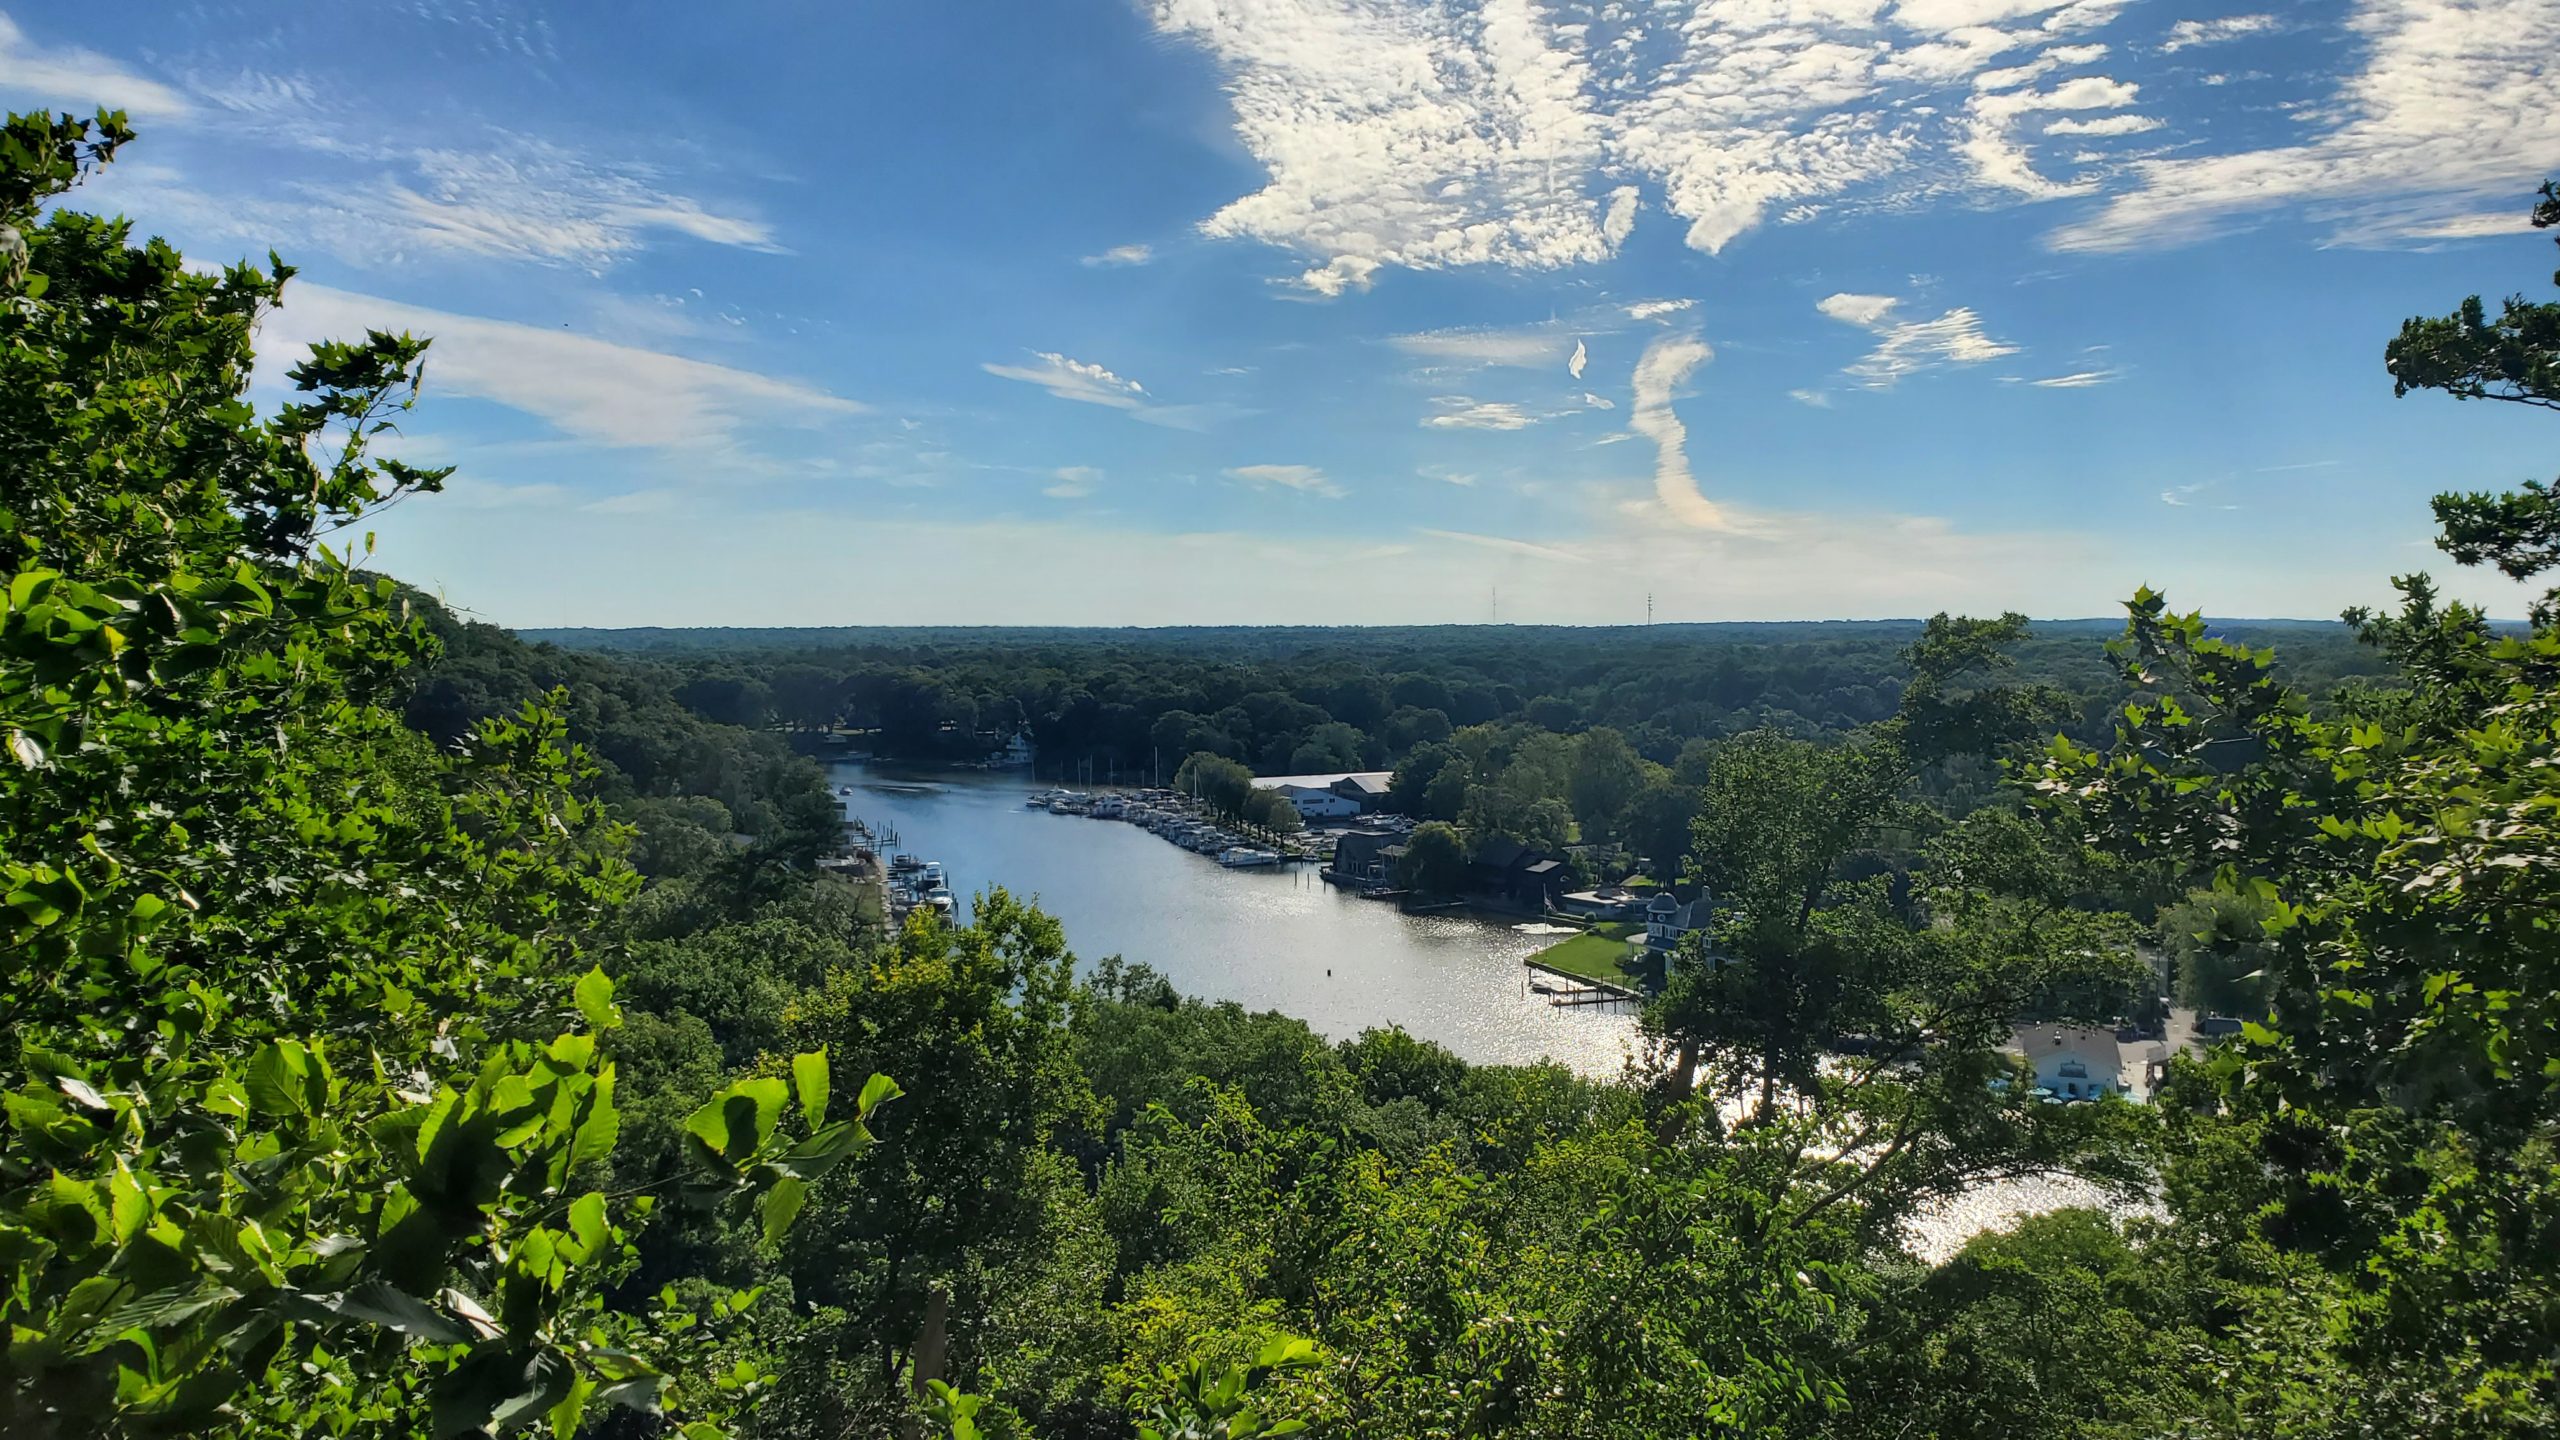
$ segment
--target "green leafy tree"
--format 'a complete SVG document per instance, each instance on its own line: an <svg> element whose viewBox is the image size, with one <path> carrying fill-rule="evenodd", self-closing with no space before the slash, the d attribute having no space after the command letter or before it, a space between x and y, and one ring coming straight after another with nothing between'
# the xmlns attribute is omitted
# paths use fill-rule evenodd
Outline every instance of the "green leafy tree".
<svg viewBox="0 0 2560 1440"><path fill-rule="evenodd" d="M2069 1209L2028 1217L2009 1229L1975 1236L1953 1259L1880 1301L1844 1372L1849 1398L1840 1429L1857 1437L2039 1435L2088 1440L2130 1440L2175 1432L2205 1416L2223 1419L2205 1371L2190 1362L2212 1339L2195 1317L2210 1280L2170 1257L2175 1243L2154 1232L2139 1246L2100 1211Z"/></svg>
<svg viewBox="0 0 2560 1440"><path fill-rule="evenodd" d="M2547 1229L2560 1214L2549 1136L2560 1121L2560 953L2547 920L2560 896L2560 633L2495 640L2464 610L2399 616L2397 635L2431 629L2436 642L2410 652L2461 660L2410 671L2417 697L2399 728L2315 715L2308 698L2280 680L2272 654L2223 640L2146 590L2133 601L2121 660L2160 700L2127 707L2105 749L2057 741L2036 782L2060 824L2109 848L2164 888L2203 885L2263 910L2262 1010L2200 1081L2255 1159L2191 1198L2237 1190L2231 1209L2189 1200L2233 1234L2316 1260L2320 1269L2289 1289L2279 1323L2305 1338L2240 1369L2244 1416L2324 1434L2350 1425L2478 1435L2525 1433L2553 1424L2560 1317L2544 1300L2555 1285Z"/></svg>
<svg viewBox="0 0 2560 1440"><path fill-rule="evenodd" d="M1622 837L1625 812L1646 781L1645 763L1621 733L1613 728L1597 727L1576 738L1567 783L1567 800L1586 840L1616 839Z"/></svg>
<svg viewBox="0 0 2560 1440"><path fill-rule="evenodd" d="M2410 318L2384 352L2397 396L2419 389L2441 390L2459 399L2489 399L2560 410L2560 304L2508 298L2497 321L2489 321L2480 297L2474 295L2449 316ZM2560 182L2545 181L2530 219L2537 230L2560 224Z"/></svg>
<svg viewBox="0 0 2560 1440"><path fill-rule="evenodd" d="M1982 812L1928 842L1906 898L1860 858L1888 832L1932 823L1910 790L1933 761L2024 737L2046 708L2035 692L1991 684L2024 620L1970 621L1937 617L1912 652L1914 676L1897 717L1834 747L1760 730L1718 747L1701 798L1690 872L1716 909L1711 926L1684 943L1644 1024L1661 1043L1664 1134L1680 1134L1698 1081L1717 1099L1743 1103L1747 1124L1782 1131L1802 1167L1781 1189L1808 1216L1848 1204L1864 1226L1888 1225L1909 1207L2000 1175L2075 1168L2130 1183L2140 1168L2131 1118L2035 1105L2014 1061L2001 1054L2015 1016L2052 997L2111 996L2139 972L2128 921L2073 906L2078 853L1997 812ZM1863 1052L1835 1065L1824 1056L1847 1044Z"/></svg>
<svg viewBox="0 0 2560 1440"><path fill-rule="evenodd" d="M1197 798L1218 812L1232 817L1245 818L1247 804L1255 793L1252 771L1240 763L1203 750L1187 757L1176 772L1172 787L1184 794Z"/></svg>
<svg viewBox="0 0 2560 1440"><path fill-rule="evenodd" d="M1465 843L1457 829L1445 822L1431 821L1416 828L1406 841L1404 855L1398 860L1398 885L1421 894L1443 896L1461 893L1467 886L1468 862Z"/></svg>
<svg viewBox="0 0 2560 1440"><path fill-rule="evenodd" d="M2270 902L2253 894L2226 893L2206 890L2162 912L2158 927L2162 946L2173 967L2173 987L2181 1004L2205 1014L2262 1017L2266 999L2265 968L2270 958L2264 927L2274 908Z"/></svg>
<svg viewBox="0 0 2560 1440"><path fill-rule="evenodd" d="M904 1396L979 1363L1009 1275L1029 1275L1055 1244L1060 1192L1076 1183L1058 1157L1060 1145L1094 1125L1095 1101L1071 1059L1072 960L1057 922L997 889L975 901L971 925L956 929L920 914L869 966L839 970L794 1007L793 1045L830 1054L846 1072L894 1071L909 1078L916 1092L893 1139L820 1189L809 1222L793 1235L785 1259L796 1296L834 1311L817 1345L853 1363L833 1404L886 1421L903 1409Z"/></svg>
<svg viewBox="0 0 2560 1440"><path fill-rule="evenodd" d="M2449 316L2410 318L2385 353L2398 397L2419 389L2441 391L2459 399L2486 399L2560 410L2560 302L2509 297L2493 322L2476 294ZM2538 479L2507 493L2451 492L2437 496L2433 505L2441 530L2439 545L2463 565L2490 563L2512 579L2529 580L2560 563L2560 493ZM2545 181L2530 219L2537 229L2560 225L2560 182ZM2534 619L2544 627L2560 621L2560 590L2538 600Z"/></svg>
<svg viewBox="0 0 2560 1440"><path fill-rule="evenodd" d="M763 1383L752 1362L714 1374L684 1333L707 1315L678 1301L608 1304L655 1196L607 1193L598 1183L618 1130L615 1069L598 1040L620 1022L611 984L581 944L633 883L555 706L487 720L452 754L402 726L398 679L434 647L423 626L323 538L444 478L372 455L370 445L415 392L425 341L376 332L360 344L323 344L288 374L297 397L263 421L244 400L255 319L280 300L286 268L195 274L163 243L133 246L124 223L41 206L130 139L122 120L19 115L0 134L0 507L9 514L0 609L0 1009L9 1015L0 1168L0 1431L33 1437L165 1433L445 1435L577 1426L592 1405L721 1413ZM779 1234L807 1182L870 1143L864 1120L895 1088L876 1079L851 1117L831 1119L822 1056L726 1089L689 1118L690 1152L667 1197L753 1208Z"/></svg>
<svg viewBox="0 0 2560 1440"><path fill-rule="evenodd" d="M1702 786L1687 786L1665 776L1650 776L1627 804L1621 824L1622 837L1647 864L1652 875L1665 880L1678 880L1686 871Z"/></svg>

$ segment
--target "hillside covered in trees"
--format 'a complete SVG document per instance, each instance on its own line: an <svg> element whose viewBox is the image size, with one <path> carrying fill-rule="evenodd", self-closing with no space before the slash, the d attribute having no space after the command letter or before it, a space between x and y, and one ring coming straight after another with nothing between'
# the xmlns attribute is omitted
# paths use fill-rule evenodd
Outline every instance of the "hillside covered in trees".
<svg viewBox="0 0 2560 1440"><path fill-rule="evenodd" d="M2139 593L2100 673L2006 616L1728 654L1675 633L1580 670L1563 635L1415 637L1411 653L1176 655L1124 636L1046 638L1030 675L1006 636L886 641L881 673L934 672L941 695L1129 726L1245 711L1254 761L1336 724L1382 742L1400 712L1442 717L1389 759L1487 725L1574 741L1611 728L1691 806L1686 875L1718 897L1715 926L1680 952L1626 1077L1473 1065L1395 1030L1329 1044L1294 1019L1190 1001L997 891L957 930L926 915L886 934L863 887L814 868L834 806L765 706L724 714L705 682L786 689L785 661L728 641L697 654L574 653L461 622L363 570L362 518L388 502L431 504L445 474L382 456L375 437L416 397L429 338L379 334L316 349L273 414L246 402L255 319L291 290L287 267L204 270L60 199L133 140L121 117L19 115L0 137L0 947L0 1267L0 1432L10 1436L1258 1437L2525 1436L2560 1428L2560 630L2507 634L2411 577L2396 612L2353 616L2353 638L2260 648ZM2022 1007L2102 1020L2153 908L2212 910L2186 937L2256 1009L2240 1035L2179 1068L2162 1103L2046 1103L2002 1044ZM2408 328L2390 362L2408 388L2554 404L2555 306ZM2037 1216L1932 1264L1908 1240L1913 1216L1991 1179L2078 1174L2139 1205ZM2560 558L2549 491L2443 499L2448 550L2532 577ZM1898 884L1864 861L1887 843L1913 857Z"/></svg>
<svg viewBox="0 0 2560 1440"><path fill-rule="evenodd" d="M1808 736L1841 734L1891 715L1909 675L1904 653L1923 630L1918 621L1667 625L1634 628L1484 627L842 630L550 630L526 638L666 666L698 712L733 724L865 730L885 754L906 758L972 758L1017 732L1027 735L1058 773L1139 775L1203 749L1269 774L1394 767L1417 747L1469 726L1512 721L1559 733L1614 728L1645 758L1669 765L1685 743L1768 727ZM2067 694L2071 729L2097 736L2129 691L2103 650L2120 622L2042 622L2015 649L2016 674ZM2382 663L2335 623L2216 622L2215 634L2256 647L2280 644L2315 693L2382 672Z"/></svg>

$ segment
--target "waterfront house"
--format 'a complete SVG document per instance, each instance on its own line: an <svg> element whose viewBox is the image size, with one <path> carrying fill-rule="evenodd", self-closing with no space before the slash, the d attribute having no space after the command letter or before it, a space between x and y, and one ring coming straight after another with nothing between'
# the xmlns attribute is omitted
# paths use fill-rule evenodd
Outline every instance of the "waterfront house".
<svg viewBox="0 0 2560 1440"><path fill-rule="evenodd" d="M1515 904L1552 910L1561 897L1567 871L1562 858L1506 838L1495 838L1479 847L1469 866L1471 889L1485 895L1496 896Z"/></svg>
<svg viewBox="0 0 2560 1440"><path fill-rule="evenodd" d="M1705 896L1683 902L1667 891L1658 892L1646 903L1644 917L1646 925L1645 946L1649 957L1667 958L1688 934L1706 924L1711 914L1711 904Z"/></svg>
<svg viewBox="0 0 2560 1440"><path fill-rule="evenodd" d="M1593 890L1567 893L1560 898L1557 907L1562 913L1596 921L1632 920L1642 916L1646 902L1643 896L1616 886L1604 886Z"/></svg>
<svg viewBox="0 0 2560 1440"><path fill-rule="evenodd" d="M2094 1099L2103 1095L2129 1093L2121 1078L2124 1059L2122 1044L2113 1029L2040 1022L2018 1028L2008 1048L2024 1056L2035 1071L2037 1086L2064 1100Z"/></svg>
<svg viewBox="0 0 2560 1440"><path fill-rule="evenodd" d="M1371 829L1356 829L1343 832L1335 838L1333 856L1325 877L1336 882L1366 888L1388 888L1398 884L1397 867L1405 852L1405 835L1391 831Z"/></svg>

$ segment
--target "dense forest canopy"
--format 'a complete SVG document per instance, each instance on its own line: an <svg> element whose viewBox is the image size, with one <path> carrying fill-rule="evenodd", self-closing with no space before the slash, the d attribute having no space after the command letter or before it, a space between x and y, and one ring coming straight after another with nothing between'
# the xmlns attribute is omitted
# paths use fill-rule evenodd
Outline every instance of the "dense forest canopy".
<svg viewBox="0 0 2560 1440"><path fill-rule="evenodd" d="M1257 1437L2523 1436L2560 1423L2560 630L2507 631L2406 576L2400 606L2329 633L2210 625L2143 591L2110 646L2013 616L1801 631L1117 634L961 632L573 651L463 621L361 568L366 513L432 499L445 475L378 456L376 438L417 396L428 338L381 333L315 350L272 415L245 400L257 317L293 295L285 265L206 271L63 198L134 139L121 118L18 115L0 136L0 1006L8 1018L0 1148L0 1434L34 1436ZM1717 907L1679 950L1624 1078L1469 1063L1399 1030L1330 1043L1294 1019L1186 998L997 889L957 928L926 913L885 927L876 889L819 867L837 812L790 728L1047 733L1120 748L1182 713L1250 754L1186 743L1224 766L1379 745L1447 837L1513 822L1632 833ZM2153 1102L2053 1103L2004 1042L2022 1012L2105 1023L2149 977L2142 937L2158 913L2192 992L2249 1017ZM2409 327L2390 360L2403 389L2497 400L2550 398L2555 309L2521 302ZM1934 1264L1912 1247L1911 1218L1989 1180L2078 1174L2127 1203L2029 1218ZM2546 490L2440 500L2447 549L2533 578L2553 560Z"/></svg>
<svg viewBox="0 0 2560 1440"><path fill-rule="evenodd" d="M702 713L734 724L864 728L892 755L959 758L1020 731L1058 763L1132 776L1204 748L1269 774L1394 765L1416 746L1470 725L1516 720L1560 733L1614 727L1648 758L1668 765L1686 742L1770 726L1805 734L1841 734L1891 715L1909 674L1905 652L1923 631L1916 620L1573 628L1532 626L1339 628L619 630L526 631L527 638L667 666ZM2072 728L2097 736L2128 690L2102 648L2120 622L2039 622L2015 649L2020 674L2073 695ZM2216 621L2214 633L2254 647L2281 644L2315 693L2384 670L2381 660L2335 623Z"/></svg>

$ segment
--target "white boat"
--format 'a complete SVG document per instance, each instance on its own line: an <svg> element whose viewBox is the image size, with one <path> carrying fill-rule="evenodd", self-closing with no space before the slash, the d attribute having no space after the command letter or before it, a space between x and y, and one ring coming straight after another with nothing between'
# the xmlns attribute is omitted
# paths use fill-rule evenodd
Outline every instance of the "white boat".
<svg viewBox="0 0 2560 1440"><path fill-rule="evenodd" d="M1276 852L1252 847L1239 846L1222 851L1217 856L1217 863L1226 868L1251 868L1280 864L1281 858Z"/></svg>
<svg viewBox="0 0 2560 1440"><path fill-rule="evenodd" d="M928 861L921 866L922 885L928 890L942 887L945 882L945 872L941 863Z"/></svg>
<svg viewBox="0 0 2560 1440"><path fill-rule="evenodd" d="M1095 801L1089 812L1093 818L1116 819L1123 818L1126 810L1126 802L1117 796L1106 796Z"/></svg>

